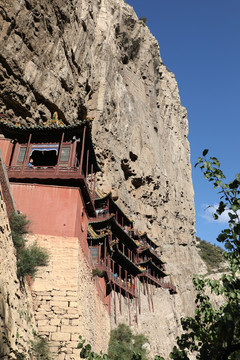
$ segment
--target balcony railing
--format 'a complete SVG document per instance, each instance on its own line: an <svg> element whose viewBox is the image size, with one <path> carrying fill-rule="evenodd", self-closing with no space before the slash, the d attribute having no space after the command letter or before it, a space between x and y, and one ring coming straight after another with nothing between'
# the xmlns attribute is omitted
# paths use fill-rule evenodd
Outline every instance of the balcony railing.
<svg viewBox="0 0 240 360"><path fill-rule="evenodd" d="M122 289L126 292L130 294L131 296L135 297L137 296L135 290L134 286L120 278L115 276L113 272L111 271L109 267L108 267L103 264L96 264L96 267L103 271L105 271L110 282L114 284Z"/></svg>
<svg viewBox="0 0 240 360"><path fill-rule="evenodd" d="M12 166L7 168L7 170L9 178L19 178L19 179L24 177L29 178L53 178L51 179L60 178L75 178L75 179L84 177L84 173L80 173L79 168L75 167L55 166L43 166L39 167L35 166L29 167L31 166Z"/></svg>

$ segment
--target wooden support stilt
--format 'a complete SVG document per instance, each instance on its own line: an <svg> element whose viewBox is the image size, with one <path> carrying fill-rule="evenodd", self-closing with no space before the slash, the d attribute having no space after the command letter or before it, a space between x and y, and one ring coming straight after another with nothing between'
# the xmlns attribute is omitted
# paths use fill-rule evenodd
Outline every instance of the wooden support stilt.
<svg viewBox="0 0 240 360"><path fill-rule="evenodd" d="M111 318L111 293L110 291L109 298L109 315Z"/></svg>
<svg viewBox="0 0 240 360"><path fill-rule="evenodd" d="M139 279L139 287L138 285L139 292L138 290L139 296L138 295L139 302L139 314L141 314L141 283Z"/></svg>
<svg viewBox="0 0 240 360"><path fill-rule="evenodd" d="M122 290L120 286L120 313L122 316L122 298L121 300L122 296Z"/></svg>
<svg viewBox="0 0 240 360"><path fill-rule="evenodd" d="M153 299L152 286L154 285L150 284L150 288L151 298L152 309L154 313L154 308Z"/></svg>
<svg viewBox="0 0 240 360"><path fill-rule="evenodd" d="M136 323L138 326L138 303L137 288L137 283L136 278L134 282L135 298L136 314Z"/></svg>
<svg viewBox="0 0 240 360"><path fill-rule="evenodd" d="M114 283L114 312L115 324L117 324L117 315L116 310L117 312L116 305L116 286Z"/></svg>
<svg viewBox="0 0 240 360"><path fill-rule="evenodd" d="M143 291L144 295L146 295L145 282L145 278L143 278Z"/></svg>
<svg viewBox="0 0 240 360"><path fill-rule="evenodd" d="M129 315L129 326L131 326L131 312L130 305L130 301L129 292L128 295L128 301Z"/></svg>
<svg viewBox="0 0 240 360"><path fill-rule="evenodd" d="M149 292L148 284L148 280L147 278L146 285L148 298L149 310L150 312L151 310L150 295Z"/></svg>

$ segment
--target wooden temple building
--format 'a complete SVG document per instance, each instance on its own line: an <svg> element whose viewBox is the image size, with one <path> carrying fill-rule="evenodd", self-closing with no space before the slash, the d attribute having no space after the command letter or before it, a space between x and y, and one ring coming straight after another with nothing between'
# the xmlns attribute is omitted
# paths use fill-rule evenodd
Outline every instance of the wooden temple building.
<svg viewBox="0 0 240 360"><path fill-rule="evenodd" d="M115 305L116 294L120 295L120 312L121 310L121 296L125 297L129 305L129 318L131 323L130 302L134 301L136 305L136 320L137 313L141 313L141 291L148 296L149 308L154 310L152 293L156 287L167 288L171 294L176 294L176 289L171 283L163 281L166 275L164 262L160 258L157 245L149 239L146 233L142 234L134 227L134 222L120 208L113 199L112 194L103 195L96 188L96 174L100 169L97 162L92 141L90 121L84 120L72 125L67 125L57 119L57 115L44 125L36 126L25 126L14 123L6 116L0 114L0 147L6 167L14 199L18 210L29 218L31 223L31 229L32 233L59 236L76 236L93 270L94 274L98 276L101 289L106 299L105 303L110 306L109 296L113 293ZM116 307L114 311L116 320Z"/></svg>

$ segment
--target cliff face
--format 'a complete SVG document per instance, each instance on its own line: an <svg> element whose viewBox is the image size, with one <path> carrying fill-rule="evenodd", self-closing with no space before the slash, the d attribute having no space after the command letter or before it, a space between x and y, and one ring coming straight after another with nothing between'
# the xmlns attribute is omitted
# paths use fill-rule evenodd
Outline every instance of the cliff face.
<svg viewBox="0 0 240 360"><path fill-rule="evenodd" d="M65 122L76 122L78 118L88 117L93 118L93 132L98 156L103 172L99 177L99 187L106 192L112 189L118 194L122 208L135 220L136 227L143 231L147 230L151 238L159 242L172 281L177 287L178 293L164 309L164 318L152 317L152 342L156 348L160 337L166 354L171 346L161 337L172 333L174 337L179 328L179 317L193 312L193 303L192 274L201 272L205 269L195 249L194 230L194 209L189 144L187 139L188 131L187 113L180 101L177 84L173 74L162 63L157 42L148 29L137 17L132 8L122 0L33 0L1 0L0 15L0 85L1 91L0 112L6 112L18 121L36 123L48 120L55 110ZM149 325L144 320L140 326L143 333ZM159 332L154 330L159 327L160 320L164 331ZM160 291L157 302L162 303Z"/></svg>
<svg viewBox="0 0 240 360"><path fill-rule="evenodd" d="M33 333L36 328L34 320L32 299L27 287L25 290L21 290L16 275L16 262L15 251L11 237L9 224L1 186L0 187L0 267L0 358L5 359L4 355L9 355L9 347L20 352L27 352L31 346L30 342L33 341L34 337Z"/></svg>

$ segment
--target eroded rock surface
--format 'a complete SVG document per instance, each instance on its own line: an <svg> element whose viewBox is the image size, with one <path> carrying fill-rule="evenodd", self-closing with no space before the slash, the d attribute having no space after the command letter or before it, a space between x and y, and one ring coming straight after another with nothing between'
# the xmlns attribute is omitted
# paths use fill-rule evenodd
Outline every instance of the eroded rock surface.
<svg viewBox="0 0 240 360"><path fill-rule="evenodd" d="M136 227L143 231L148 231L151 238L159 242L172 281L177 286L178 294L174 296L174 306L165 307L165 317L160 320L163 328L168 326L168 318L175 318L176 322L171 322L172 332L179 331L179 318L192 312L194 305L193 301L192 274L205 270L195 248L193 187L192 187L189 144L187 139L188 131L187 110L181 105L177 84L174 76L163 63L160 56L158 44L147 28L137 17L132 8L122 0L25 0L1 0L0 15L0 88L1 92L0 112L5 112L18 121L35 123L44 122L50 118L54 111L66 122L74 122L86 116L93 118L93 130L98 158L104 172L99 177L99 187L106 192L112 189L119 197L121 206L135 221ZM157 331L154 327L151 341L154 348L160 336L166 336L162 330ZM164 352L170 351L168 341L161 341L166 344ZM141 329L144 333L144 324Z"/></svg>

